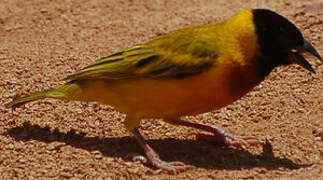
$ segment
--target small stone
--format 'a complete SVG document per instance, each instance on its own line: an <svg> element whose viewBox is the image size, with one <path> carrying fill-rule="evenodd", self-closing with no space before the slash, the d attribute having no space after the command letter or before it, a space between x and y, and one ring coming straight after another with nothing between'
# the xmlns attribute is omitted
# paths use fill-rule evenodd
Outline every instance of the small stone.
<svg viewBox="0 0 323 180"><path fill-rule="evenodd" d="M99 121L95 121L95 125L96 127L100 125L100 122Z"/></svg>
<svg viewBox="0 0 323 180"><path fill-rule="evenodd" d="M70 21L70 19L67 15L63 14L62 16L61 14L61 18L67 21Z"/></svg>
<svg viewBox="0 0 323 180"><path fill-rule="evenodd" d="M108 164L110 164L114 162L114 159L109 157L107 158L105 158L105 162Z"/></svg>
<svg viewBox="0 0 323 180"><path fill-rule="evenodd" d="M94 154L101 154L101 152L97 150L95 150L90 153Z"/></svg>
<svg viewBox="0 0 323 180"><path fill-rule="evenodd" d="M102 154L97 154L96 153L95 158L100 159L104 158L103 157Z"/></svg>
<svg viewBox="0 0 323 180"><path fill-rule="evenodd" d="M170 132L165 133L166 136L172 136L172 133Z"/></svg>
<svg viewBox="0 0 323 180"><path fill-rule="evenodd" d="M137 167L135 168L129 169L128 171L133 174L138 174L139 170L139 168Z"/></svg>
<svg viewBox="0 0 323 180"><path fill-rule="evenodd" d="M14 143L13 145L12 143L8 145L9 150L10 149L14 149L15 148Z"/></svg>
<svg viewBox="0 0 323 180"><path fill-rule="evenodd" d="M41 9L40 12L42 13L46 13L48 11L45 9Z"/></svg>
<svg viewBox="0 0 323 180"><path fill-rule="evenodd" d="M125 165L129 167L132 166L133 163L129 162L125 162Z"/></svg>
<svg viewBox="0 0 323 180"><path fill-rule="evenodd" d="M319 128L313 131L314 136L323 138L323 128Z"/></svg>

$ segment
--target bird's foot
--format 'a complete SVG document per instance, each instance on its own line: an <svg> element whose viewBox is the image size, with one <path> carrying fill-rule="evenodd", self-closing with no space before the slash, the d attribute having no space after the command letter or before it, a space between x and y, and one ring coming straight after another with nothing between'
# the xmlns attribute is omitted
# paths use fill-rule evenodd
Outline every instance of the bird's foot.
<svg viewBox="0 0 323 180"><path fill-rule="evenodd" d="M202 140L211 141L219 143L225 143L223 144L239 147L245 145L245 146L250 145L248 146L253 146L263 144L258 138L250 136L237 136L227 132L223 129L216 127L212 127L214 135L199 134L195 136L198 140Z"/></svg>
<svg viewBox="0 0 323 180"><path fill-rule="evenodd" d="M136 128L132 131L134 135L134 136L137 140L145 152L147 158L146 158L142 156L133 156L132 160L138 160L144 163L148 163L155 167L165 171L169 173L176 174L183 171L188 170L193 168L193 166L187 165L182 162L177 161L173 162L168 162L161 160L159 156L148 144L144 139L137 128Z"/></svg>
<svg viewBox="0 0 323 180"><path fill-rule="evenodd" d="M193 168L194 167L190 165L186 165L185 163L179 161L167 162L162 160L158 157L153 157L153 158L148 161L153 165L153 166L163 170L169 173L174 174L180 173Z"/></svg>
<svg viewBox="0 0 323 180"><path fill-rule="evenodd" d="M147 158L144 156L136 154L132 154L129 156L131 156L133 161L138 161L145 164L150 164L155 167L157 168L165 171L172 174L176 174L193 168L195 166L187 165L184 163L179 161L169 162L168 162L161 160L159 156L154 152L151 152L147 154Z"/></svg>

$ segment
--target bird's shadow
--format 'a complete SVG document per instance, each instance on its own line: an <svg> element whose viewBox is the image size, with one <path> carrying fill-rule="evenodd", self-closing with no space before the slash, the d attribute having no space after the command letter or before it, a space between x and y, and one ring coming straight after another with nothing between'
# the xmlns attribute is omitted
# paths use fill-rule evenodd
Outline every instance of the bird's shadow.
<svg viewBox="0 0 323 180"><path fill-rule="evenodd" d="M208 142L191 140L167 139L160 139L156 140L146 140L160 155L165 161L181 161L196 167L211 169L224 169L228 170L245 169L249 169L257 167L265 168L269 170L281 168L296 169L310 166L313 164L298 164L287 158L283 158L275 157L270 143L264 144L262 154L253 154L244 149L240 149L224 146L214 145ZM3 135L8 135L19 141L23 141L36 140L48 143L55 142L61 142L71 146L89 151L97 150L101 152L103 156L112 157L120 157L127 161L130 161L126 157L131 153L138 153L143 154L143 152L133 137L89 137L82 133L77 133L76 131L72 130L67 133L63 133L56 129L51 131L49 127L41 127L37 125L33 125L27 122L20 126L8 129Z"/></svg>

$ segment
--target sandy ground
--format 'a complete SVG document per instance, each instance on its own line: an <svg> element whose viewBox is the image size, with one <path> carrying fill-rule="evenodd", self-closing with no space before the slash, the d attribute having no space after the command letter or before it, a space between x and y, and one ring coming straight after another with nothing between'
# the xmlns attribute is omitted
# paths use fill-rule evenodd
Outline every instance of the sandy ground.
<svg viewBox="0 0 323 180"><path fill-rule="evenodd" d="M243 135L253 135L269 142L263 147L249 147L241 148L225 147L205 142L195 141L194 136L198 131L166 124L160 121L146 120L142 123L142 132L163 159L170 161L180 160L197 168L177 175L169 175L150 166L130 161L127 157L127 153L144 153L139 146L122 125L124 116L110 107L93 103L65 102L53 100L46 100L34 102L13 111L5 108L4 104L10 101L14 97L45 89L62 83L61 79L90 63L119 49L143 42L153 37L179 28L218 22L245 8L269 8L289 18L303 31L305 36L314 44L319 52L323 56L323 0L296 0L264 1L246 0L242 3L238 0L233 1L215 0L115 0L88 0L0 0L0 179L227 179L323 179L323 146L322 89L323 67L318 60L310 57L310 61L316 70L317 74L311 74L297 66L277 68L264 82L242 99L223 109L193 117L184 117L188 120L222 127L231 132Z"/></svg>

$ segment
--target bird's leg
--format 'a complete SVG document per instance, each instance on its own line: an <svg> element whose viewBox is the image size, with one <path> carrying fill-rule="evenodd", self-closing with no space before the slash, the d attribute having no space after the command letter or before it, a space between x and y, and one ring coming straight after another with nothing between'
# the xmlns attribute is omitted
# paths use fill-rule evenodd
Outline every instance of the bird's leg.
<svg viewBox="0 0 323 180"><path fill-rule="evenodd" d="M258 145L263 143L260 140L255 137L247 136L237 136L227 132L225 130L218 127L213 126L209 126L201 124L185 121L178 119L163 119L167 122L171 124L185 126L195 128L212 133L213 133L213 135L199 134L197 135L197 139L201 139L210 141L214 141L226 144L227 145L235 146L250 145Z"/></svg>
<svg viewBox="0 0 323 180"><path fill-rule="evenodd" d="M180 162L168 162L161 160L159 156L149 145L142 136L139 131L138 128L140 122L140 118L130 114L131 115L128 114L126 120L125 118L124 124L127 129L128 130L132 132L135 138L143 149L146 155L147 159L145 157L141 156L133 156L132 160L138 160L142 162L147 162L151 164L155 167L166 171L170 173L175 173L183 171L191 168L194 166L185 165L184 163Z"/></svg>
<svg viewBox="0 0 323 180"><path fill-rule="evenodd" d="M134 128L134 129L132 132L134 136L144 150L148 160L147 161L153 165L153 166L166 171L170 173L176 174L176 173L184 171L192 168L194 166L187 165L182 162L177 161L175 162L168 162L161 160L159 156L149 145L144 139L140 133L138 129L139 128ZM144 157L140 157L141 160ZM133 158L136 159L136 157Z"/></svg>

